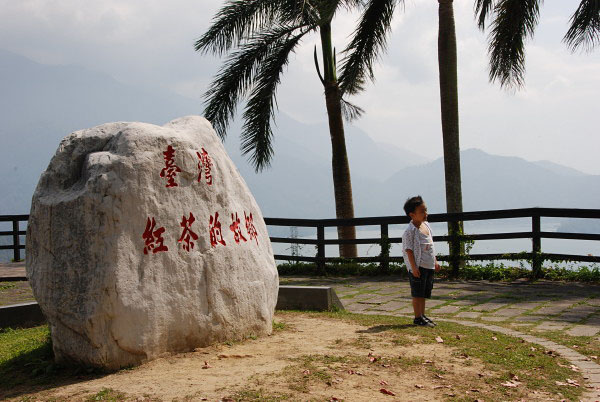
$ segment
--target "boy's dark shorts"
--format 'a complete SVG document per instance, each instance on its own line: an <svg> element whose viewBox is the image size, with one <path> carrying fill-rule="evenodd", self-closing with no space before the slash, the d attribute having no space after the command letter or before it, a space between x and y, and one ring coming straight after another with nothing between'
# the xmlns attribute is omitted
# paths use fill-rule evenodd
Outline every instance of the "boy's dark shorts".
<svg viewBox="0 0 600 402"><path fill-rule="evenodd" d="M420 277L416 278L410 271L409 274L409 278L411 289L411 297L427 298L431 298L431 294L433 286L434 280L434 269L428 269L419 267Z"/></svg>

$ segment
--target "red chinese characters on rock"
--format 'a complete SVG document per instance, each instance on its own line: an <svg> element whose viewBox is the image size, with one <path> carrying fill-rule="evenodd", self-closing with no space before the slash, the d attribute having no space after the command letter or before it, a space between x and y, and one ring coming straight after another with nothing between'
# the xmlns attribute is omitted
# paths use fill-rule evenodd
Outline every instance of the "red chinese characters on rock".
<svg viewBox="0 0 600 402"><path fill-rule="evenodd" d="M166 188L179 186L175 181L175 176L182 170L175 164L174 157L175 151L173 147L169 145L166 151L163 152L165 163L165 167L161 170L160 177L164 177L167 179L167 183Z"/></svg>
<svg viewBox="0 0 600 402"><path fill-rule="evenodd" d="M237 211L235 214L235 217L233 213L231 214L232 220L232 224L229 226L231 231L234 233L234 238L235 242L239 244L241 239L245 242L248 240L242 235L240 225L240 219L238 216Z"/></svg>
<svg viewBox="0 0 600 402"><path fill-rule="evenodd" d="M204 148L202 148L202 153L196 152L197 155L200 160L198 163L198 168L199 172L197 182L201 182L202 171L204 170L205 177L207 185L212 185L212 176L211 171L213 164L212 159Z"/></svg>
<svg viewBox="0 0 600 402"><path fill-rule="evenodd" d="M258 234L254 225L252 213L248 216L247 217L246 212L244 212L246 228L249 236L250 241L253 239L255 239L257 246L258 244Z"/></svg>
<svg viewBox="0 0 600 402"><path fill-rule="evenodd" d="M210 216L209 224L210 238L211 247L216 247L219 243L226 246L226 243L223 237L221 229L221 224L218 219L219 215L217 211L214 216Z"/></svg>
<svg viewBox="0 0 600 402"><path fill-rule="evenodd" d="M159 252L168 251L168 247L164 245L164 240L162 235L165 231L164 227L162 227L155 229L156 224L154 216L151 220L148 216L146 227L142 237L145 241L144 252L147 255L151 250L154 255Z"/></svg>
<svg viewBox="0 0 600 402"><path fill-rule="evenodd" d="M178 242L183 242L183 247L187 252L194 248L194 243L192 240L198 240L198 235L191 230L191 226L194 222L195 218L190 211L189 218L186 218L184 214L180 225L183 229L181 236L178 240Z"/></svg>

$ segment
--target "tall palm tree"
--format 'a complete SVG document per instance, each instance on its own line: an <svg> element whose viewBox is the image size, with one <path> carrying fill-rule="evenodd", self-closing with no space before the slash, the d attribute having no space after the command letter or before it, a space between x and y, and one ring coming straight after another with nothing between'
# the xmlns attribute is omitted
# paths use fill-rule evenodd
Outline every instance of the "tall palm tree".
<svg viewBox="0 0 600 402"><path fill-rule="evenodd" d="M439 5L438 12L439 16L438 43L438 59L441 113L444 159L446 203L448 213L463 213L460 159L459 133L458 89L457 84L457 55L453 0L438 0ZM450 253L452 270L454 275L458 274L459 262L458 257L462 250L461 242L451 242ZM462 233L462 222L448 222L448 233L452 235Z"/></svg>
<svg viewBox="0 0 600 402"><path fill-rule="evenodd" d="M499 81L502 87L522 87L524 83L525 63L525 42L527 38L532 37L539 19L539 10L542 0L475 0L475 11L480 29L485 31L486 21L492 20L488 43L488 50L490 58L490 69L489 73L490 81ZM591 50L600 43L600 0L581 0L579 6L570 19L570 26L562 41L573 51L581 49Z"/></svg>
<svg viewBox="0 0 600 402"><path fill-rule="evenodd" d="M322 50L323 73L320 72L315 47L315 61L318 73L324 89L332 150L332 167L337 218L354 218L354 213L350 172L345 142L343 117L350 120L361 115L362 109L346 101L344 95L358 92L358 77L344 81L356 91L345 91L337 77L336 57L332 41L331 24L335 14L340 8L350 9L362 6L362 0L229 0L217 14L210 28L195 44L195 50L219 55L230 54L205 94L206 106L204 112L221 138L225 138L229 122L233 119L238 104L244 98L248 98L243 115L244 124L241 136L241 149L258 172L268 166L273 155L271 122L276 104L276 90L290 55L307 34L319 32ZM340 248L340 257L357 257L356 245L342 244ZM339 239L355 239L355 227L338 227Z"/></svg>

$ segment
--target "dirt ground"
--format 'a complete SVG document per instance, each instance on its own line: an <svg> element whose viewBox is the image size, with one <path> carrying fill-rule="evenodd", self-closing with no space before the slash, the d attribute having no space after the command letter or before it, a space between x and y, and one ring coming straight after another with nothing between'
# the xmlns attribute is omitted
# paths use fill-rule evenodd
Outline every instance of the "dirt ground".
<svg viewBox="0 0 600 402"><path fill-rule="evenodd" d="M136 368L19 397L19 400L98 400L102 399L211 401L252 400L288 400L355 401L400 400L425 401L449 399L453 397L484 400L491 386L481 379L494 373L485 373L482 363L472 358L464 359L450 347L442 343L413 345L410 339L400 338L397 332L367 327L341 320L290 313L281 313L276 316L276 330L271 336L205 348L189 353L174 355L149 362ZM542 395L527 395L527 400L542 399Z"/></svg>

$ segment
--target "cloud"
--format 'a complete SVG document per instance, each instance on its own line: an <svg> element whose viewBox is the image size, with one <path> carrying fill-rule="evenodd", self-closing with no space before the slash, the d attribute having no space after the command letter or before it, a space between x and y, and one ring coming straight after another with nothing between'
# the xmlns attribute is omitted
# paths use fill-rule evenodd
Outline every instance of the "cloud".
<svg viewBox="0 0 600 402"><path fill-rule="evenodd" d="M507 92L488 82L486 34L479 31L474 22L472 0L454 0L459 64L459 93L462 149L477 147L491 153L519 156L530 160L547 159L600 175L600 168L595 155L600 146L596 106L600 85L600 53L571 54L561 42L575 5L564 2L544 2L535 40L528 42L526 88L517 92ZM146 87L162 87L199 100L221 63L219 59L194 52L193 43L207 28L222 2L218 0L106 0L99 2L76 0L0 0L0 47L48 64L76 64L107 73L124 82ZM376 65L377 81L353 101L366 108L367 114L357 124L374 138L413 150L433 158L442 155L437 56L437 2L429 0L409 0L395 14L393 35L388 44L388 51ZM304 122L326 121L323 91L315 72L312 55L319 36L313 35L307 38L291 58L278 94L280 110ZM345 47L359 15L341 12L333 23L334 43L339 52Z"/></svg>

